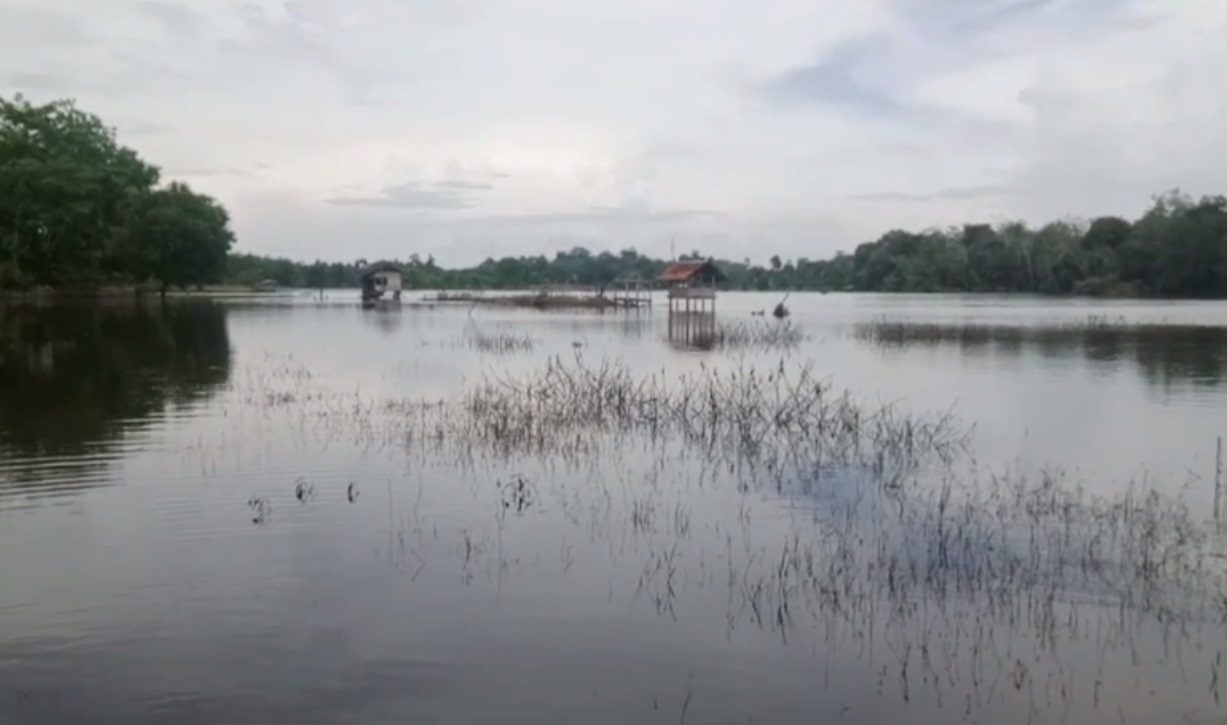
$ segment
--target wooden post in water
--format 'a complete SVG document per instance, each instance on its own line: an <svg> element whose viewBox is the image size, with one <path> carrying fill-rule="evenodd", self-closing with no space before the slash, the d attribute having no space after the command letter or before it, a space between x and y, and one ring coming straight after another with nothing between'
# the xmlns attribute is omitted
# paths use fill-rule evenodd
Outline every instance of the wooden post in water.
<svg viewBox="0 0 1227 725"><path fill-rule="evenodd" d="M1214 518L1220 529L1222 528L1222 521L1223 513L1222 509L1223 497L1223 439L1220 435L1217 439L1216 452L1215 475L1214 510Z"/></svg>
<svg viewBox="0 0 1227 725"><path fill-rule="evenodd" d="M728 278L709 261L688 260L672 264L656 280L667 289L668 315L668 332L670 340L685 346L709 346L716 334L715 311L716 283Z"/></svg>

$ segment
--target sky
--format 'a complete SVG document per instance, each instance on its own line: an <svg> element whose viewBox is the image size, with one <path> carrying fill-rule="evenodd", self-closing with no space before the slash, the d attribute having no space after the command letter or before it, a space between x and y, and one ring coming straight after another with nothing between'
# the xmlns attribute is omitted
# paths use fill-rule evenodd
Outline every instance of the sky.
<svg viewBox="0 0 1227 725"><path fill-rule="evenodd" d="M471 265L493 255L547 254L577 246L614 251L632 247L658 257L695 250L727 259L824 258L897 228L1141 214L1154 194L1176 188L1195 195L1227 193L1227 3L1222 0L220 0L0 0L0 96L20 93L37 102L68 97L115 127L120 139L175 178L227 204L242 251L328 261L434 255L444 266Z"/></svg>

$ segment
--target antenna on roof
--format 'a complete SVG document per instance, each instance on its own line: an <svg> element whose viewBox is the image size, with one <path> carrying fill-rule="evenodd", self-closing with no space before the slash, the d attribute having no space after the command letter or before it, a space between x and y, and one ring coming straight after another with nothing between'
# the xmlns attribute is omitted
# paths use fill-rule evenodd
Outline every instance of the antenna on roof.
<svg viewBox="0 0 1227 725"><path fill-rule="evenodd" d="M679 261L676 255L675 246L675 237L671 234L670 245L670 255L671 261Z"/></svg>

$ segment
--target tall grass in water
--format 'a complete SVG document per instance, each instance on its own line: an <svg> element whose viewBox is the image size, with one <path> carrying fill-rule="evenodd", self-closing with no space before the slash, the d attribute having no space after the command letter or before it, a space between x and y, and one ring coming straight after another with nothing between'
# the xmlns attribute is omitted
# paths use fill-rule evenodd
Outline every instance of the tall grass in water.
<svg viewBox="0 0 1227 725"><path fill-rule="evenodd" d="M749 367L728 371L702 365L699 371L671 379L663 373L638 377L624 363L607 361L590 366L579 360L568 364L555 356L541 371L523 377L491 376L468 392L460 401L462 435L503 445L538 447L561 436L567 441L580 432L638 432L656 440L678 438L703 448L722 460L768 465L780 472L787 463L795 469L819 470L826 466L866 465L885 477L897 476L930 459L947 460L961 453L968 438L951 412L936 416L911 416L889 406L871 409L817 377L808 364L791 370L783 363L765 373Z"/></svg>
<svg viewBox="0 0 1227 725"><path fill-rule="evenodd" d="M881 693L891 686L905 702L934 701L958 720L982 721L1005 702L1021 703L1032 722L1080 722L1127 690L1194 687L1204 714L1217 705L1227 612L1227 564L1222 537L1180 496L1137 484L1118 495L1095 495L1053 470L1032 475L984 471L970 454L967 430L952 414L912 415L891 407L869 407L801 365L638 375L616 360L589 364L577 355L574 361L555 358L534 372L516 377L494 373L459 396L435 403L357 399L350 394L321 402L328 415L312 415L311 423L405 447L427 464L446 455L448 468L487 455L496 476L473 475L473 494L495 504L500 527L516 525L504 512L558 513L568 525L586 529L570 541L607 542L612 576L625 566L641 572L635 592L661 616L681 618L712 606L727 606L727 628L759 628L786 641L816 636L815 650L872 663ZM502 538L471 524L453 546L471 572L483 555L500 557L491 568L501 576L506 569ZM600 577L601 557L585 558L563 542L560 567ZM787 518L772 504L770 521L759 523L752 512L769 488L788 495ZM533 472L590 465L592 475L559 475L536 483ZM621 441L631 451L619 467L611 455ZM735 513L723 501L742 500Z"/></svg>
<svg viewBox="0 0 1227 725"><path fill-rule="evenodd" d="M796 526L787 540L737 553L730 547L730 588L738 622L777 632L785 640L814 631L829 649L857 654L880 666L880 680L893 683L904 702L924 697L971 717L1001 706L1003 697L1025 706L1029 722L1088 722L1090 713L1113 706L1123 687L1180 690L1182 684L1195 687L1186 715L1200 698L1202 707L1218 707L1227 616L1227 582L1221 542L1179 499L1139 486L1118 497L1092 497L1051 472L1037 476L948 479L938 486L871 489L816 516L813 526Z"/></svg>
<svg viewBox="0 0 1227 725"><path fill-rule="evenodd" d="M719 323L706 346L716 349L741 350L745 349L770 351L787 350L797 347L806 339L802 330L789 320L777 321L764 321L758 323L741 321Z"/></svg>
<svg viewBox="0 0 1227 725"><path fill-rule="evenodd" d="M1047 637L1076 634L1078 614L1116 612L1113 626L1124 632L1141 618L1184 626L1227 620L1227 570L1212 529L1193 515L1181 498L1136 485L1121 497L1092 496L1051 471L1037 477L984 474L967 454L968 435L951 414L925 417L904 414L891 407L869 409L815 377L811 368L721 371L709 368L668 381L663 374L637 377L623 364L606 362L591 367L554 360L545 369L524 378L490 378L463 397L453 433L496 448L549 451L549 440L574 441L586 431L676 441L703 452L706 466L735 466L739 480L811 492L833 486L852 486L822 514L823 526L786 544L778 566L742 574L757 580L756 592L776 592L776 607L802 607L814 616L877 617L887 610L897 622L913 621L920 605L981 617L1003 617L1014 628L1031 628Z"/></svg>
<svg viewBox="0 0 1227 725"><path fill-rule="evenodd" d="M537 339L527 332L513 331L503 326L487 330L471 319L466 324L462 336L453 346L462 346L478 352L491 354L502 355L524 352L531 352L537 345Z"/></svg>
<svg viewBox="0 0 1227 725"><path fill-rule="evenodd" d="M972 321L950 322L892 319L884 317L853 325L852 336L861 341L890 346L951 344L1031 343L1056 345L1086 343L1128 342L1149 345L1178 342L1200 341L1207 344L1227 345L1227 328L1213 326L1140 323L1131 323L1124 319L1092 315L1082 320L1025 325L993 323L989 324Z"/></svg>

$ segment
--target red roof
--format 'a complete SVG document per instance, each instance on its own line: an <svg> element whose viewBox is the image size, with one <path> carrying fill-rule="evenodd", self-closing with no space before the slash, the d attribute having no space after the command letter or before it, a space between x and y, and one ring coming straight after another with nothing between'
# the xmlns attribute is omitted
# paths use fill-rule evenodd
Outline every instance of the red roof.
<svg viewBox="0 0 1227 725"><path fill-rule="evenodd" d="M658 279L664 282L682 282L687 281L693 277L704 265L705 261L686 261L682 262L675 262L665 269Z"/></svg>
<svg viewBox="0 0 1227 725"><path fill-rule="evenodd" d="M662 274L658 277L658 281L668 283L682 283L691 281L697 278L703 278L722 281L727 277L709 260L690 260L676 262L667 267Z"/></svg>

